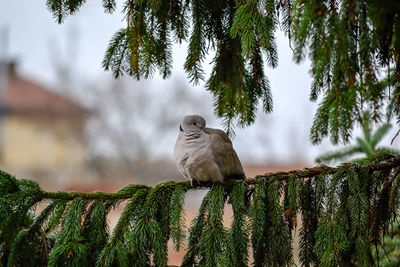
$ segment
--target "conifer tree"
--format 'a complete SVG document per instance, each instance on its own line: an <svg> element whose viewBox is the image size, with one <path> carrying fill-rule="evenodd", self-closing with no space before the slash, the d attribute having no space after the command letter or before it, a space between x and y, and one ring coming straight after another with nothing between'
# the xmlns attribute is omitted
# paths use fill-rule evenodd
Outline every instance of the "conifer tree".
<svg viewBox="0 0 400 267"><path fill-rule="evenodd" d="M316 160L317 163L328 163L334 161L338 162L342 162L349 157L359 154L363 154L363 157L352 159L352 162L362 162L366 158L374 156L379 153L386 152L395 155L399 155L400 151L389 147L377 147L378 143L382 141L385 136L392 127L391 123L384 123L381 125L379 125L375 132L372 132L372 127L370 119L370 115L369 111L365 111L363 116L363 120L362 127L363 137L356 137L356 144L343 147L337 150L328 152L317 157Z"/></svg>
<svg viewBox="0 0 400 267"><path fill-rule="evenodd" d="M292 266L293 260L292 234L297 216L301 218L299 257L302 266L373 266L384 253L383 246L389 242L385 237L398 233L398 226L392 227L400 211L400 157L381 153L361 164L345 164L335 168L323 166L288 172L269 173L242 181L230 181L220 184L202 183L192 187L189 182L164 182L152 187L141 185L129 185L115 193L45 192L34 181L18 179L7 173L0 171L0 266L166 266L168 261L167 241L172 240L176 250L188 246L181 266L248 266ZM201 204L198 213L187 232L185 226L184 197L188 190L209 189ZM107 218L108 212L123 202L125 206L116 225L110 234ZM224 205L231 205L234 215L230 227L223 223ZM35 208L40 202L46 207L39 213L35 213ZM387 253L395 254L398 248L388 246Z"/></svg>
<svg viewBox="0 0 400 267"><path fill-rule="evenodd" d="M400 266L400 226L399 222L400 218L397 218L397 222L393 226L393 231L390 236L385 236L383 240L383 249L377 251L379 252L374 251L374 256L377 258L376 263L383 267L391 267Z"/></svg>
<svg viewBox="0 0 400 267"><path fill-rule="evenodd" d="M377 145L388 132L392 126L388 123L384 123L377 128L375 132L372 131L372 126L370 120L370 114L367 110L363 117L363 137L356 137L357 144L344 147L335 151L325 153L315 160L319 163L324 162L339 161L339 162L355 154L364 154L364 156L352 160L352 162L356 162L361 163L365 161L369 158L375 156L379 153L385 152L397 155L400 154L398 150L386 147L377 147ZM373 250L375 260L375 264L382 266L399 266L400 262L400 228L399 221L400 217L397 217L393 225L390 235L384 236L382 244L381 243L382 248L378 250Z"/></svg>
<svg viewBox="0 0 400 267"><path fill-rule="evenodd" d="M187 41L189 45L184 67L190 80L195 84L205 79L205 87L213 94L216 115L224 119L227 129L231 130L234 125L247 126L254 122L259 101L266 113L272 112L272 97L268 80L264 72L264 65L274 68L278 65L275 33L278 28L283 29L289 38L296 62L300 62L308 56L311 62L312 83L310 97L311 101L321 100L311 131L311 140L316 144L329 135L332 143L349 142L353 127L362 124L362 113L365 108L370 109L372 120L376 122L382 119L382 107L391 103L390 114L400 120L400 108L398 98L400 91L400 1L356 0L310 0L200 0L196 1L182 0L165 0L149 1L123 0L123 10L126 20L126 26L115 33L110 42L103 61L103 67L113 72L115 78L125 73L138 79L151 77L157 70L164 79L170 77L172 62L172 43ZM60 24L67 15L74 14L84 4L85 0L47 0L48 7ZM201 64L209 53L214 54L211 76L206 78ZM104 12L111 13L116 9L116 0L103 0ZM385 84L380 78L382 73L386 73Z"/></svg>
<svg viewBox="0 0 400 267"><path fill-rule="evenodd" d="M291 238L297 216L301 218L299 258L302 266L374 266L383 252L384 237L397 229L392 227L400 211L400 157L385 153L378 153L361 163L343 164L334 169L325 165L287 172L269 173L241 181L229 181L222 184L199 184L192 187L189 182L167 181L154 186L129 185L114 193L46 192L36 183L27 179L18 179L8 173L0 172L0 266L166 266L168 261L167 242L171 239L176 249L188 246L181 266L290 266L293 262L293 250ZM264 111L272 111L272 101L267 78L263 70L264 61L272 67L278 65L274 33L279 23L288 35L296 60L300 61L308 55L312 63L311 72L313 78L311 101L322 97L311 131L312 142L317 143L329 135L333 143L349 141L354 125L362 123L362 112L367 109L375 121L382 119L383 106L388 103L388 115L400 118L398 98L400 91L400 3L391 1L348 1L253 0L145 1L125 0L123 11L126 16L126 28L119 30L112 39L102 65L117 77L124 73L139 78L152 76L157 69L165 79L170 75L172 42L190 41L185 68L190 79L195 83L205 79L201 64L208 52L215 51L213 70L205 85L214 96L216 113L225 119L229 129L236 122L243 127L254 122L257 103L262 100ZM208 190L189 229L185 229L184 197L187 191L198 189ZM74 14L84 4L85 0L47 0L48 6L60 23L68 14ZM126 204L117 224L110 233L106 214L122 203ZM231 205L234 214L232 224L228 227L223 221L224 205ZM105 12L114 12L116 5L115 0L102 0ZM40 202L46 207L39 213L33 212ZM385 69L386 77L378 79Z"/></svg>

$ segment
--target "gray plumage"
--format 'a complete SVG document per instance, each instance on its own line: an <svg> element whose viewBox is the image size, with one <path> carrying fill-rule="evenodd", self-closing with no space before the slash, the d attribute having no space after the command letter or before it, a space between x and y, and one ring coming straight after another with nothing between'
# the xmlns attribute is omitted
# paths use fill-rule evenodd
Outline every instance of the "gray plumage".
<svg viewBox="0 0 400 267"><path fill-rule="evenodd" d="M178 137L175 146L174 155L178 169L183 176L191 181L203 181L222 182L229 179L245 179L242 166L229 138L226 133L218 129L206 128L206 121L200 115L188 115L183 118L181 123Z"/></svg>

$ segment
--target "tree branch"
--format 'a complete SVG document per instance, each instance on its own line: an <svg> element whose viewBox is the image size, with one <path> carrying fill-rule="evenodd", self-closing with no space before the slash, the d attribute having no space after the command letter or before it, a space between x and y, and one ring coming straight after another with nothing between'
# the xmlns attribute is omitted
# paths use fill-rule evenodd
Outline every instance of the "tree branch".
<svg viewBox="0 0 400 267"><path fill-rule="evenodd" d="M302 179L307 178L312 178L326 172L330 174L336 173L339 169L353 165L354 166L360 166L360 164L353 164L345 163L336 168L323 165L311 168L306 168L302 170L293 170L285 172L279 172L267 173L263 175L259 175L253 178L247 178L244 182L250 185L257 183L257 179L264 178L282 180L286 180L292 175ZM71 200L76 198L89 199L130 199L136 192L131 193L121 192L112 193L98 192L89 193L79 192L50 192L42 191L42 199L67 199ZM177 182L169 181L164 183L172 188L181 187L187 190L195 190L206 189L212 187L212 183L208 182L195 183L192 187L189 181L183 181ZM376 171L398 167L400 166L400 156L398 156L381 163L368 165L371 171ZM235 180L230 180L223 183L224 186L232 186L235 182ZM140 188L146 188L151 189L151 187L144 185L136 185Z"/></svg>

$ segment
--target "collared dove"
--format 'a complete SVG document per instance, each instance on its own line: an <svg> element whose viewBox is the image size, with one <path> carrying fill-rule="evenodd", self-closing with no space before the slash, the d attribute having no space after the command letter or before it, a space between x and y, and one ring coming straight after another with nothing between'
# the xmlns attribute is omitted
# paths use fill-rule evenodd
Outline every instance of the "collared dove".
<svg viewBox="0 0 400 267"><path fill-rule="evenodd" d="M218 129L206 128L206 122L204 118L198 115L188 115L183 118L180 127L180 131L174 149L174 155L178 169L183 176L191 181L192 185L194 180L199 182L202 181L222 182L231 179L245 179L241 163L232 145L232 142L224 131Z"/></svg>

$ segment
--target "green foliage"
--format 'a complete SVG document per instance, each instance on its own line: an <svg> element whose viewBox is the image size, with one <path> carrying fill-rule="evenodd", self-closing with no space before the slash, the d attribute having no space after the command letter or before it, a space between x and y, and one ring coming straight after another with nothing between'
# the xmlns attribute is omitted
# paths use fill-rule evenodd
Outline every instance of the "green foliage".
<svg viewBox="0 0 400 267"><path fill-rule="evenodd" d="M317 230L318 224L318 220L321 215L320 213L321 209L321 202L319 198L317 198L317 189L316 180L309 180L303 182L298 190L301 196L299 205L302 213L301 220L302 218L302 226L300 230L300 246L299 257L301 261L304 266L320 265L320 261L316 254L314 248L316 240L315 234ZM324 176L317 179L324 179Z"/></svg>
<svg viewBox="0 0 400 267"><path fill-rule="evenodd" d="M196 84L205 79L202 64L210 49L215 51L212 73L205 86L214 96L216 114L225 119L226 127L230 132L235 122L242 127L254 122L259 100L263 103L264 112L272 112L272 98L268 80L264 73L264 56L269 64L273 68L277 66L277 50L274 34L278 20L274 1L263 1L256 0L245 3L241 1L216 1L212 0L190 1L136 1L126 0L123 6L127 27L115 33L110 42L103 61L103 67L107 70L111 70L116 78L125 73L138 79L152 77L157 68L163 78L167 78L171 75L172 63L172 42L189 41L189 47L184 67L191 81ZM85 1L73 1L49 0L46 5L60 24L66 15L73 14ZM115 1L103 0L103 6L106 12L112 12L116 7Z"/></svg>
<svg viewBox="0 0 400 267"><path fill-rule="evenodd" d="M397 222L394 225L392 231L390 235L384 237L382 246L384 249L379 250L378 254L379 264L380 266L385 267L392 267L399 266L400 264L400 225L398 222L399 218L397 218ZM374 255L376 258L377 254L376 251L374 249Z"/></svg>
<svg viewBox="0 0 400 267"><path fill-rule="evenodd" d="M0 172L0 266L166 266L168 262L167 244L170 239L177 250L187 247L182 266L285 266L293 265L292 235L296 225L296 218L301 217L299 257L302 266L373 266L377 257L384 264L386 256L396 259L398 239L388 239L389 234L397 235L398 229L397 220L400 210L400 157L394 157L387 154L379 154L363 164L344 164L337 168L324 166L298 171L273 173L242 181L228 181L223 184L201 183L193 187L187 182L164 182L152 187L140 185L129 185L116 193L44 192L35 182L16 178L4 172ZM210 188L189 228L186 242L184 200L186 191ZM118 205L123 205L124 209L110 236L107 213ZM223 220L226 205L232 205L233 217L230 229ZM43 208L40 213L35 208L39 203Z"/></svg>
<svg viewBox="0 0 400 267"><path fill-rule="evenodd" d="M118 31L111 40L103 61L103 67L118 77L124 73L139 78L149 78L158 70L164 79L171 75L173 42L188 41L189 45L184 67L190 80L195 84L206 78L202 66L207 54L215 52L212 72L206 83L206 88L214 95L215 113L224 119L228 130L232 129L235 123L242 127L253 124L259 100L265 112L272 112L272 98L268 80L264 73L264 61L273 69L278 63L275 36L278 23L288 36L296 61L300 62L308 56L311 62L312 84L310 98L314 102L322 96L311 131L311 140L316 144L329 135L332 143L349 142L353 127L362 123L362 112L367 106L371 113L371 119L376 122L382 118L382 107L390 103L388 114L400 120L400 106L397 100L400 92L400 1L363 1L343 0L339 1L269 0L207 0L191 1L177 0L141 1L125 0L122 8L126 21L126 27ZM47 0L47 6L60 24L67 15L74 14L83 4L85 0ZM116 0L102 0L105 12L112 13L116 7ZM384 79L379 78L385 70L387 74Z"/></svg>
<svg viewBox="0 0 400 267"><path fill-rule="evenodd" d="M87 252L87 248L86 244L79 244L84 241L81 237L81 219L88 202L87 200L77 199L67 206L61 222L61 230L57 237L53 248L49 256L49 261L48 266L72 265L71 266L87 265L86 258Z"/></svg>
<svg viewBox="0 0 400 267"><path fill-rule="evenodd" d="M377 147L378 144L385 136L392 127L392 125L388 123L384 123L378 126L374 133L371 125L371 116L370 112L366 111L363 114L362 125L363 137L356 137L357 144L353 145L346 146L338 150L334 151L328 152L316 158L316 163L328 163L334 161L342 161L356 154L364 154L363 157L358 158L351 160L354 162L359 162L364 160L365 158L372 157L380 153L384 152L395 155L399 155L400 151L392 148L386 147Z"/></svg>
<svg viewBox="0 0 400 267"><path fill-rule="evenodd" d="M248 220L246 215L248 206L247 193L247 185L240 181L237 181L234 185L230 196L234 215L233 216L233 221L231 226L230 241L231 244L235 244L233 254L229 256L233 261L232 266L247 266L249 259L248 253L249 239L249 227Z"/></svg>
<svg viewBox="0 0 400 267"><path fill-rule="evenodd" d="M177 187L174 191L171 201L171 237L173 241L175 250L179 251L182 246L183 246L185 238L185 213L183 205L184 205L185 189L181 187Z"/></svg>
<svg viewBox="0 0 400 267"><path fill-rule="evenodd" d="M54 216L56 208L59 207L65 208L66 200L54 200L47 206L30 226L25 229L20 231L15 238L11 244L10 248L10 252L8 262L8 266L12 266L25 264L31 266L35 265L38 266L45 266L47 262L48 255L43 255L44 251L40 248L41 246L45 247L47 246L51 248L54 243L54 238L50 236L49 237L42 233L40 228L48 219L52 215ZM32 258L32 254L26 252L33 251L40 251L41 257L37 257L40 255L35 255Z"/></svg>
<svg viewBox="0 0 400 267"><path fill-rule="evenodd" d="M210 267L217 266L228 266L227 255L228 232L223 223L223 219L225 199L225 191L223 186L219 184L215 184L212 189L208 209L207 220L200 237L199 246L200 254L204 257L199 261L204 263L204 266Z"/></svg>
<svg viewBox="0 0 400 267"><path fill-rule="evenodd" d="M191 226L189 229L188 247L187 252L184 257L182 264L182 266L195 266L199 264L200 257L204 257L203 252L200 256L200 247L199 245L201 234L205 226L206 220L206 214L210 200L211 196L211 191L209 191L204 198L201 204L197 215L192 222Z"/></svg>
<svg viewBox="0 0 400 267"><path fill-rule="evenodd" d="M371 119L376 122L381 118L382 106L387 98L392 102L396 97L387 89L391 82L383 83L379 81L380 73L392 64L396 67L391 79L398 83L400 78L400 56L399 35L400 3L389 1L315 1L294 1L291 29L293 34L294 51L295 57L298 62L304 59L308 55L312 63L311 72L313 79L310 97L312 101L316 101L320 95L324 95L317 113L311 131L311 140L315 143L319 143L321 139L329 134L333 143L346 142L350 139L353 126L357 121L361 124L362 111L365 106L371 110Z"/></svg>
<svg viewBox="0 0 400 267"><path fill-rule="evenodd" d="M292 262L292 251L291 240L289 232L289 227L284 219L283 208L279 200L279 182L276 180L267 181L266 177L259 179L254 193L252 206L250 212L250 217L252 224L252 242L254 262L255 266L289 266Z"/></svg>

